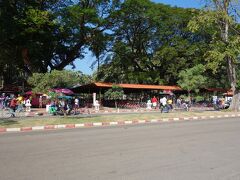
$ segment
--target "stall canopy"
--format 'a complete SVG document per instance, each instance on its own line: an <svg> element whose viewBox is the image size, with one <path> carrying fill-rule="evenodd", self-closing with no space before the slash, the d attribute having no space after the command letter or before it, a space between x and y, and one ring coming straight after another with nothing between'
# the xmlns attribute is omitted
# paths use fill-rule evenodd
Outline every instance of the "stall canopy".
<svg viewBox="0 0 240 180"><path fill-rule="evenodd" d="M53 91L57 93L62 93L67 95L71 95L75 93L71 90L66 88L56 88L51 91Z"/></svg>
<svg viewBox="0 0 240 180"><path fill-rule="evenodd" d="M154 85L136 84L115 84L123 88L125 92L131 93L132 92L137 92L145 90L149 90L172 91L182 91L182 89L180 87L176 86ZM104 91L110 88L112 88L113 83L109 83L95 82L97 83L93 83L72 88L72 90L76 93L91 93L95 92L97 93L101 91Z"/></svg>

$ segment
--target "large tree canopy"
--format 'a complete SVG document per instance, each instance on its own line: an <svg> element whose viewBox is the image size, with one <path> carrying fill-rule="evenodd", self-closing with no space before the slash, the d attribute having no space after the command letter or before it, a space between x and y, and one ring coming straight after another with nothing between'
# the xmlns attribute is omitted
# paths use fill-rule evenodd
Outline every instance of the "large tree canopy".
<svg viewBox="0 0 240 180"><path fill-rule="evenodd" d="M205 63L203 60L203 55L206 50L209 39L207 33L198 32L193 34L187 27L189 20L198 12L191 9L173 8L169 6L160 4L156 4L146 0L126 0L117 11L116 10L113 16L114 20L118 22L112 29L114 39L111 56L106 58L105 62L102 66L97 76L97 80L131 83L160 84L175 84L178 79L178 73L182 70L192 67L199 63Z"/></svg>
<svg viewBox="0 0 240 180"><path fill-rule="evenodd" d="M45 0L41 1L35 0L30 1L20 0L2 0L0 6L0 58L0 70L3 75L11 69L18 72L23 71L29 74L36 72L46 72L55 69L60 70L69 65L73 65L73 61L84 57L84 50L87 48L91 48L96 54L99 50L95 47L100 47L104 49L104 41L96 41L95 37L103 37L106 35L105 31L107 27L106 19L117 4L118 1L104 0L85 0L73 1L69 0L65 1L59 0Z"/></svg>

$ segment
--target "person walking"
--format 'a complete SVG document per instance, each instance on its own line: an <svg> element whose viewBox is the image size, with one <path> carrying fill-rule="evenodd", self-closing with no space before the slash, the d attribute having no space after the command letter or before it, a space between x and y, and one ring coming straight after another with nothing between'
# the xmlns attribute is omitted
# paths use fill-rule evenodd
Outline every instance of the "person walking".
<svg viewBox="0 0 240 180"><path fill-rule="evenodd" d="M23 109L24 99L22 95L18 94L18 96L16 100L17 100L17 108L19 112L22 111L23 111Z"/></svg>
<svg viewBox="0 0 240 180"><path fill-rule="evenodd" d="M15 117L15 112L17 105L17 98L16 100L15 96L13 96L10 102L10 106L11 114L12 117Z"/></svg>
<svg viewBox="0 0 240 180"><path fill-rule="evenodd" d="M161 113L164 112L168 112L167 102L167 98L165 97L164 97L160 99L161 107Z"/></svg>
<svg viewBox="0 0 240 180"><path fill-rule="evenodd" d="M171 98L170 97L167 101L168 106L171 111L173 108L172 102L173 104L173 102Z"/></svg>

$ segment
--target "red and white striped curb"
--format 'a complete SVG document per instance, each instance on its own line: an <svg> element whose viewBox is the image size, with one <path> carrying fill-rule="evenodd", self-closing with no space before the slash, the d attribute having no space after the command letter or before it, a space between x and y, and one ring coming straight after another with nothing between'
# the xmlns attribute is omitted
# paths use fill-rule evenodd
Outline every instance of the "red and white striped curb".
<svg viewBox="0 0 240 180"><path fill-rule="evenodd" d="M240 117L240 114L230 114L228 115L206 116L190 117L170 118L155 119L145 120L136 120L126 121L106 122L96 122L92 123L92 122L87 123L73 124L63 124L55 125L35 126L31 127L11 128L0 128L0 133L9 132L27 132L32 131L47 130L66 129L80 128L95 127L112 126L125 125L136 124L155 123L180 121L197 120L211 119L216 118L235 117Z"/></svg>

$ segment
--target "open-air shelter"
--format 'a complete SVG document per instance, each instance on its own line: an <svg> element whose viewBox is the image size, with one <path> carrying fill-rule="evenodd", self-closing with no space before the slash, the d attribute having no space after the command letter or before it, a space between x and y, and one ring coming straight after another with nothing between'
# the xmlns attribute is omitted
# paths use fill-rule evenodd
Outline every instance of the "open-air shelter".
<svg viewBox="0 0 240 180"><path fill-rule="evenodd" d="M129 100L128 101L128 103L135 101L140 102L144 100L145 102L147 101L143 98L147 96L150 97L153 95L158 95L159 98L162 94L166 94L171 95L176 92L181 92L182 90L180 87L176 86L155 85L137 84L115 84L123 89L124 93L127 97L125 101ZM113 83L97 82L93 83L92 83L72 88L73 92L77 93L78 94L87 94L93 96L91 95L95 94L97 98L98 99L103 103L103 94L114 85ZM92 103L94 101L94 97L93 99ZM131 98L128 97L132 96L131 97Z"/></svg>
<svg viewBox="0 0 240 180"><path fill-rule="evenodd" d="M154 95L156 95L159 97L167 95L171 95L174 94L178 96L183 94L187 94L187 92L183 90L178 86L155 85L139 84L115 84L115 85L122 87L127 97L134 97L132 98L128 98L126 99L130 101L141 102L146 102L146 96L151 97ZM103 104L103 95L108 89L112 88L113 84L114 83L98 82L94 82L96 83L92 83L72 88L73 92L77 93L78 94L88 94L89 98L88 103L92 103L93 101L93 93ZM224 93L228 91L227 90L222 88L205 88L200 90L200 92L209 98L209 101L211 99L213 95L219 95Z"/></svg>

